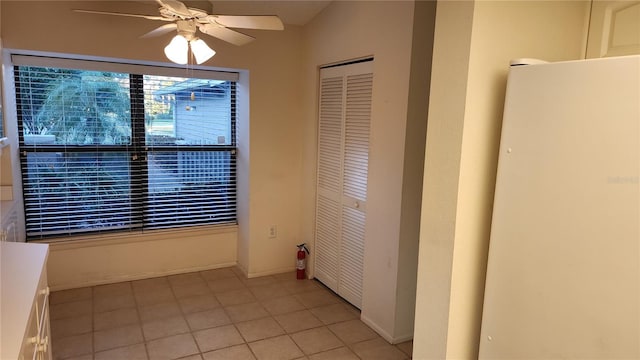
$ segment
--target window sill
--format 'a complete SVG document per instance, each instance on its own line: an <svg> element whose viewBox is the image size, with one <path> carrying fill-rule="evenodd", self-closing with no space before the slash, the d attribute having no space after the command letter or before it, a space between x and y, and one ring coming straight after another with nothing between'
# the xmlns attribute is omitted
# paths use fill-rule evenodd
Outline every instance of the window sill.
<svg viewBox="0 0 640 360"><path fill-rule="evenodd" d="M124 233L116 233L93 235L79 236L71 238L67 238L42 241L29 241L33 243L47 243L51 245L52 251L59 250L65 250L101 246L106 246L139 242L168 240L203 235L210 236L222 234L237 233L238 225L206 225L201 226L177 229L170 229L139 231L135 231Z"/></svg>

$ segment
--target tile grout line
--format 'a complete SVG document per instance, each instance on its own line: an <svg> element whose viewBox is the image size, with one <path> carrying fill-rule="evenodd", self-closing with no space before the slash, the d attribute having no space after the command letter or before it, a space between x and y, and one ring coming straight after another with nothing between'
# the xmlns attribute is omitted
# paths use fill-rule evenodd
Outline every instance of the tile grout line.
<svg viewBox="0 0 640 360"><path fill-rule="evenodd" d="M229 288L227 292L236 291L247 291L251 294L255 304L265 311L265 315L254 319L239 321L233 320L219 298L220 293L210 286L211 282L205 277L204 272L200 271L186 274L192 274L206 285L207 289L206 294L187 294L180 298L176 294L176 288L185 283L170 281L168 276L156 278L165 279L173 300L178 308L178 313L186 324L186 329L189 333L191 340L195 343L197 352L186 356L199 356L204 359L204 352L195 337L195 332L223 326L219 325L198 330L194 329L187 319L189 315L196 312L187 313L180 299L194 298L200 296L212 296L218 304L213 309L219 308L229 318L230 323L243 341L242 344L231 345L211 350L210 352L231 348L240 345L247 347L252 356L258 359L258 354L254 352L250 344L283 336L289 339L304 357L309 357L343 348L347 350L357 358L362 359L353 349L356 345L378 338L366 339L348 345L331 326L352 321L361 321L350 303L343 301L330 291L310 280L309 284L315 285L298 288L294 283L283 277L273 277L263 283L256 281L252 283L239 278L235 271L232 276L224 278L233 278L243 283L240 289ZM294 339L294 335L323 327L339 341L337 346L314 353L306 354ZM262 319L269 319L282 330L282 334L270 335L251 341L241 332L238 325L242 323ZM291 332L287 331L277 317L283 315L292 314L303 311L318 321L318 326ZM142 334L142 341L147 359L152 360L148 343L153 340L158 340L181 334L168 335L155 339L148 339L144 332L141 309L142 305L137 298L133 282L127 280L127 288L133 298L133 304L139 328ZM347 313L356 316L331 323L324 323L312 310L335 305L340 305ZM93 285L90 289L91 313L91 354L83 355L93 359L96 358L95 336L97 324L96 310L97 288ZM275 303L277 299L292 299L302 305L300 310L279 313ZM413 357L397 344L388 344L405 358L410 359ZM265 293L260 292L260 297L256 297L254 288L265 287ZM100 350L107 351L137 345L131 344ZM76 301L82 301L77 298L69 298L61 303L70 303ZM264 303L270 303L274 309L275 313L268 310ZM270 286L279 287L278 291L266 289ZM317 296L304 296L316 292ZM116 311L121 308L106 311ZM369 329L373 330L367 325L362 323ZM67 317L74 318L75 314ZM231 305L244 305L240 303ZM187 281L187 285L192 282Z"/></svg>
<svg viewBox="0 0 640 360"><path fill-rule="evenodd" d="M169 285L170 290L181 314L182 314L182 318L186 323L189 330L189 334L191 338L194 342L201 358L202 358L202 351L193 332L184 312L174 289L173 284L167 275L167 281ZM181 357L192 356L197 354L191 354ZM201 277L199 272L197 272L199 278L205 280ZM153 360L150 358L149 356L149 360ZM174 334L170 336L175 336ZM206 285L206 280L205 283Z"/></svg>
<svg viewBox="0 0 640 360"><path fill-rule="evenodd" d="M91 315L92 322L91 343L91 358L95 360L95 355L96 351L95 346L95 330L96 332L95 325L95 286L91 286Z"/></svg>
<svg viewBox="0 0 640 360"><path fill-rule="evenodd" d="M135 306L135 310L140 328L140 330L142 333L143 343L142 343L145 349L145 353L147 358L147 360L150 360L150 355L146 339L144 332L142 318L139 310L140 306L137 299L133 282L131 282L130 287L131 285L131 290L134 301ZM94 360L95 360L95 352L94 354Z"/></svg>

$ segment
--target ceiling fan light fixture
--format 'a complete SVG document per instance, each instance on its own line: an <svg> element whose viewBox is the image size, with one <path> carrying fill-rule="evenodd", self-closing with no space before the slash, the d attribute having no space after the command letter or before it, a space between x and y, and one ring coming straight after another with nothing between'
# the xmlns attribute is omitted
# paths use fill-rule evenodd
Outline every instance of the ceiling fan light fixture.
<svg viewBox="0 0 640 360"><path fill-rule="evenodd" d="M201 39L195 39L189 42L189 43L197 64L201 64L208 60L217 53L212 49Z"/></svg>
<svg viewBox="0 0 640 360"><path fill-rule="evenodd" d="M188 7L181 0L155 0L160 6L159 15L151 15L77 9L73 9L75 12L140 18L148 20L168 22L146 33L142 38L152 37L162 35L174 30L178 33L164 49L166 57L171 61L178 64L187 65L191 60L190 49L198 65L202 64L216 54L206 43L195 36L198 31L204 34L238 46L247 44L254 40L254 37L236 30L232 28L264 30L284 30L284 25L279 17L275 15L231 15L209 14L205 11Z"/></svg>
<svg viewBox="0 0 640 360"><path fill-rule="evenodd" d="M181 35L176 35L171 41L164 49L165 54L168 59L173 62L181 65L187 64L188 60L188 49L189 43L185 37Z"/></svg>

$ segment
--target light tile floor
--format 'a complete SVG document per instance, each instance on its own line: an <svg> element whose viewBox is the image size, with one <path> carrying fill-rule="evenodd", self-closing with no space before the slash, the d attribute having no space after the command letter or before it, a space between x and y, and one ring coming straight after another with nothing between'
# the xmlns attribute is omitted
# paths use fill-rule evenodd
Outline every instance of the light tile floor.
<svg viewBox="0 0 640 360"><path fill-rule="evenodd" d="M315 280L296 280L294 273L246 279L237 268L218 269L142 280L53 292L50 297L52 346L53 358L69 360L157 360L161 359L222 360L287 360L294 359L327 360L411 359L412 341L392 346L359 320L360 312Z"/></svg>

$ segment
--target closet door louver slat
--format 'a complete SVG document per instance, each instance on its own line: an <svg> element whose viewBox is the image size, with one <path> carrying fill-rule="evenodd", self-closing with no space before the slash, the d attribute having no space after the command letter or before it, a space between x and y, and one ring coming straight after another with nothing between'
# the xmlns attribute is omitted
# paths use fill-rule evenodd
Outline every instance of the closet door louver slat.
<svg viewBox="0 0 640 360"><path fill-rule="evenodd" d="M340 211L340 207L339 203L319 194L317 205L316 226L316 240L315 255L316 277L332 290L337 291L338 281L338 273L340 224L339 217Z"/></svg>
<svg viewBox="0 0 640 360"><path fill-rule="evenodd" d="M364 235L365 215L362 211L344 206L342 214L342 233L340 259L341 267L339 277L338 294L360 309L362 300L362 281L363 269L364 247Z"/></svg>
<svg viewBox="0 0 640 360"><path fill-rule="evenodd" d="M347 76L346 91L345 141L344 158L344 195L352 197L361 202L360 207L366 201L367 191L368 158L369 148L369 138L371 103L371 94L373 74L367 74Z"/></svg>
<svg viewBox="0 0 640 360"><path fill-rule="evenodd" d="M321 87L319 131L318 181L318 187L332 192L339 193L341 181L341 150L343 133L342 132L343 104L343 78L333 78L323 79Z"/></svg>

